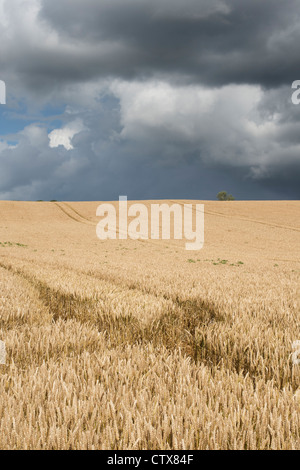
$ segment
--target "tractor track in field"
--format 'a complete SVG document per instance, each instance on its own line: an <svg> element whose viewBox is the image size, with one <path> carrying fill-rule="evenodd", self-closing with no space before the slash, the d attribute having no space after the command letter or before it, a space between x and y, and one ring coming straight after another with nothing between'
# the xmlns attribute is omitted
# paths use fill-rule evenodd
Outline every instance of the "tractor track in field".
<svg viewBox="0 0 300 470"><path fill-rule="evenodd" d="M72 319L84 324L88 324L107 334L111 347L115 347L138 344L145 344L152 343L156 348L164 347L171 351L180 349L196 362L201 361L206 362L210 365L218 365L221 359L218 355L213 359L204 357L205 348L199 350L195 339L196 331L199 325L205 326L215 322L225 321L222 315L214 305L199 299L191 299L185 300L164 296L160 298L171 300L173 304L166 308L165 312L148 324L144 325L132 314L116 317L101 311L100 307L95 306L95 299L85 298L72 293L66 293L59 289L55 289L28 273L11 265L0 262L0 267L28 282L36 291L39 299L49 311L54 323L60 320L66 321ZM126 290L141 289L134 287L128 288L126 285Z"/></svg>
<svg viewBox="0 0 300 470"><path fill-rule="evenodd" d="M277 228L287 230L293 231L300 232L300 229L293 227L266 222L264 222L260 220L250 218L224 214L220 212L205 209L205 214L230 219L246 222L249 222L263 225L269 227ZM185 203L180 202L175 200L171 200L170 202L184 206Z"/></svg>
<svg viewBox="0 0 300 470"><path fill-rule="evenodd" d="M69 204L64 202L62 203L55 202L54 204L70 219L78 223L84 224L96 228L97 224L97 222L92 222L92 221L81 214L76 210ZM153 240L149 239L136 239L135 241L139 242L140 243L149 243L155 246L156 246L155 242ZM120 231L118 227L116 227L116 234L120 235L121 233L124 234L124 232ZM174 240L170 240L169 239L168 244L173 244L171 243L175 241ZM168 246L165 242L164 246ZM67 209L64 207L65 205Z"/></svg>
<svg viewBox="0 0 300 470"><path fill-rule="evenodd" d="M181 351L185 355L193 360L197 364L204 364L212 370L222 367L229 371L248 377L254 384L258 378L262 379L261 372L256 370L251 361L251 353L247 350L238 350L234 361L229 361L221 354L218 344L214 346L207 340L206 331L217 324L226 322L221 307L199 298L182 299L177 296L170 296L162 294L157 296L172 302L160 316L143 325L133 314L115 316L110 313L109 305L105 306L97 305L97 299L82 296L51 287L45 282L38 279L29 273L0 261L0 267L28 282L36 291L39 299L49 311L53 322L73 320L77 321L83 325L87 324L106 335L109 348L116 348L137 345L146 345L151 343L156 349L165 348L171 352ZM274 379L274 371L270 368L263 378L267 381ZM288 376L288 382L279 382L275 385L281 390L291 380ZM133 285L124 289L143 291L139 286Z"/></svg>
<svg viewBox="0 0 300 470"><path fill-rule="evenodd" d="M73 209L71 206L65 203L59 203L55 202L54 204L69 218L75 222L95 227L96 225ZM61 204L65 204L68 209L67 209ZM72 211L71 213L69 212Z"/></svg>

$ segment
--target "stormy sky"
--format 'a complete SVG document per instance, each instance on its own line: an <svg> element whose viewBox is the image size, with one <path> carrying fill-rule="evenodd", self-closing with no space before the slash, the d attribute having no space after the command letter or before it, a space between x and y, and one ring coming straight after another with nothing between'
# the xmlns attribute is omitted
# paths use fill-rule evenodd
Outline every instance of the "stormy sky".
<svg viewBox="0 0 300 470"><path fill-rule="evenodd" d="M292 103L292 83L300 78L300 0L0 0L0 80L5 81L7 89L7 105L0 105L0 199L37 200L115 200L122 194L131 199L180 198L191 199L215 199L219 191L226 190L239 199L300 199L300 106Z"/></svg>

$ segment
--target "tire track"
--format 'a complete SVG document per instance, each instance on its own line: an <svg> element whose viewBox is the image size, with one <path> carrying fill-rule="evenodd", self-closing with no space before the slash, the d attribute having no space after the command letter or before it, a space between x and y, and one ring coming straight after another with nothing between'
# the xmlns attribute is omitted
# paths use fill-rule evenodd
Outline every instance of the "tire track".
<svg viewBox="0 0 300 470"><path fill-rule="evenodd" d="M95 223L90 219L84 216L71 206L72 205L66 202L62 203L69 208L71 210L78 216L82 219L83 219L94 225L96 225L96 223Z"/></svg>
<svg viewBox="0 0 300 470"><path fill-rule="evenodd" d="M1 267L26 280L36 289L38 298L49 310L53 322L74 320L84 325L88 325L105 334L109 348L117 348L136 345L146 346L150 344L159 351L164 348L171 352L181 351L187 357L191 358L195 364L204 364L213 371L221 367L231 372L240 374L252 380L254 385L259 378L266 382L274 380L274 374L278 369L260 369L253 361L253 357L264 354L268 357L269 345L262 351L253 346L245 349L243 344L236 350L233 338L228 338L227 351L225 355L223 340L212 342L208 333L214 325L223 324L228 326L228 322L220 307L199 298L182 299L177 296L160 296L172 300L172 305L167 306L158 318L144 325L132 314L116 316L109 313L109 309L98 306L94 299L63 291L59 288L50 287L46 282L38 279L30 274L0 262ZM280 390L293 382L292 369L290 374L273 383Z"/></svg>
<svg viewBox="0 0 300 470"><path fill-rule="evenodd" d="M69 204L65 202L61 203L59 203L55 202L55 204L63 213L76 222L87 225L92 226L96 229L97 223L94 223L89 219L82 215ZM148 239L139 239L133 240L140 243L148 243L153 245L156 246L156 243L150 238ZM117 226L116 228L116 234L120 235L121 234L125 235L125 232L120 230ZM164 246L167 247L175 241L176 240L170 240L169 239L168 244L164 243ZM72 213L70 213L61 205L64 204L68 209L72 211ZM174 246L177 246L177 244L173 243ZM129 233L128 235L128 239L130 239ZM160 241L161 243L161 240L157 240Z"/></svg>
<svg viewBox="0 0 300 470"><path fill-rule="evenodd" d="M216 211L208 210L205 209L205 214L213 215L216 216L226 218L243 221L255 223L263 225L272 227L277 228L299 232L300 232L300 229L293 227L282 225L271 223L260 221L256 219L254 219L243 217L229 215L221 213ZM170 202L184 206L184 203L178 202L180 201L171 200Z"/></svg>
<svg viewBox="0 0 300 470"><path fill-rule="evenodd" d="M107 334L111 347L119 347L123 345L146 344L152 343L157 348L164 347L171 351L181 350L196 362L202 360L211 364L211 359L200 353L196 337L197 330L199 326L205 327L213 322L223 322L224 318L220 311L213 305L200 299L194 299L182 300L177 297L168 297L173 302L158 318L153 320L150 324L144 325L132 314L117 316L109 314L95 303L95 300L89 297L82 297L76 294L65 292L58 288L51 287L45 282L20 269L0 262L0 267L28 282L36 290L38 298L49 311L53 322L75 320L81 323L90 325ZM216 355L216 366L220 361L220 357ZM126 291L131 289L125 288Z"/></svg>
<svg viewBox="0 0 300 470"><path fill-rule="evenodd" d="M70 206L69 209L72 209L73 213L74 214L70 214L60 203L55 202L54 204L69 218L75 221L75 222L91 226L95 227L95 225L94 224L75 212Z"/></svg>

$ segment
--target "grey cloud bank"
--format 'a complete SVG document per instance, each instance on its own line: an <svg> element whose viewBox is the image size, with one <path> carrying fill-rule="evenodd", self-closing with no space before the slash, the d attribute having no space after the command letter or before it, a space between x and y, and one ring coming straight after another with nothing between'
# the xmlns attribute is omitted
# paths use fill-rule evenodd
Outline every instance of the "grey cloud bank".
<svg viewBox="0 0 300 470"><path fill-rule="evenodd" d="M300 170L300 107L292 103L292 83L299 78L300 62L297 44L300 40L300 1L216 0L50 0L0 0L0 62L1 78L9 85L6 112L20 113L20 102L26 105L28 114L40 113L40 119L24 121L24 130L9 135L0 127L0 198L33 199L117 199L122 192L132 199L157 198L214 198L218 190L227 189L240 199L298 199ZM45 122L43 112L50 104L65 110L60 113L61 126L50 125L51 117Z"/></svg>

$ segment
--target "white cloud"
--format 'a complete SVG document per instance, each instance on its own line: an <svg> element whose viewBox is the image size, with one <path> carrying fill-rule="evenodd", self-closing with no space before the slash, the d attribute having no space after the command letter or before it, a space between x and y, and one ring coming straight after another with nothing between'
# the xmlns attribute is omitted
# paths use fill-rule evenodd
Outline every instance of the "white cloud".
<svg viewBox="0 0 300 470"><path fill-rule="evenodd" d="M19 146L17 145L19 144L11 145L4 141L0 140L0 156L1 154L4 150L15 149Z"/></svg>
<svg viewBox="0 0 300 470"><path fill-rule="evenodd" d="M60 129L56 129L51 132L48 136L50 141L48 147L55 148L61 145L65 147L66 150L70 150L74 149L72 142L73 137L80 132L86 129L83 124L82 120L78 119L68 124Z"/></svg>
<svg viewBox="0 0 300 470"><path fill-rule="evenodd" d="M31 125L27 126L20 132L20 136L25 137L27 142L32 146L38 148L42 147L43 145L44 147L47 142L47 133L46 129L42 127L37 124L29 124Z"/></svg>
<svg viewBox="0 0 300 470"><path fill-rule="evenodd" d="M117 81L110 88L120 100L121 106L122 137L138 141L151 141L158 139L187 145L191 148L205 150L206 157L215 162L235 164L257 163L262 154L256 152L258 143L270 147L269 138L275 130L275 125L271 122L261 123L257 109L263 94L260 86L242 85L229 85L217 89L198 86L184 86L176 87L164 82L152 82L142 83ZM240 147L244 147L244 151L240 153L235 150Z"/></svg>
<svg viewBox="0 0 300 470"><path fill-rule="evenodd" d="M286 103L279 102L283 89L276 92L263 90L260 86L250 85L229 85L218 88L208 88L201 86L174 86L163 81L135 82L115 81L110 88L120 101L122 129L121 137L153 148L170 148L174 157L189 150L210 164L238 167L249 167L251 176L256 179L267 175L272 172L272 167L278 167L284 163L290 165L299 163L299 138L291 138L295 131L291 125L285 126L283 122L286 111ZM266 116L263 104L269 100L276 111ZM161 159L165 154L161 152Z"/></svg>

